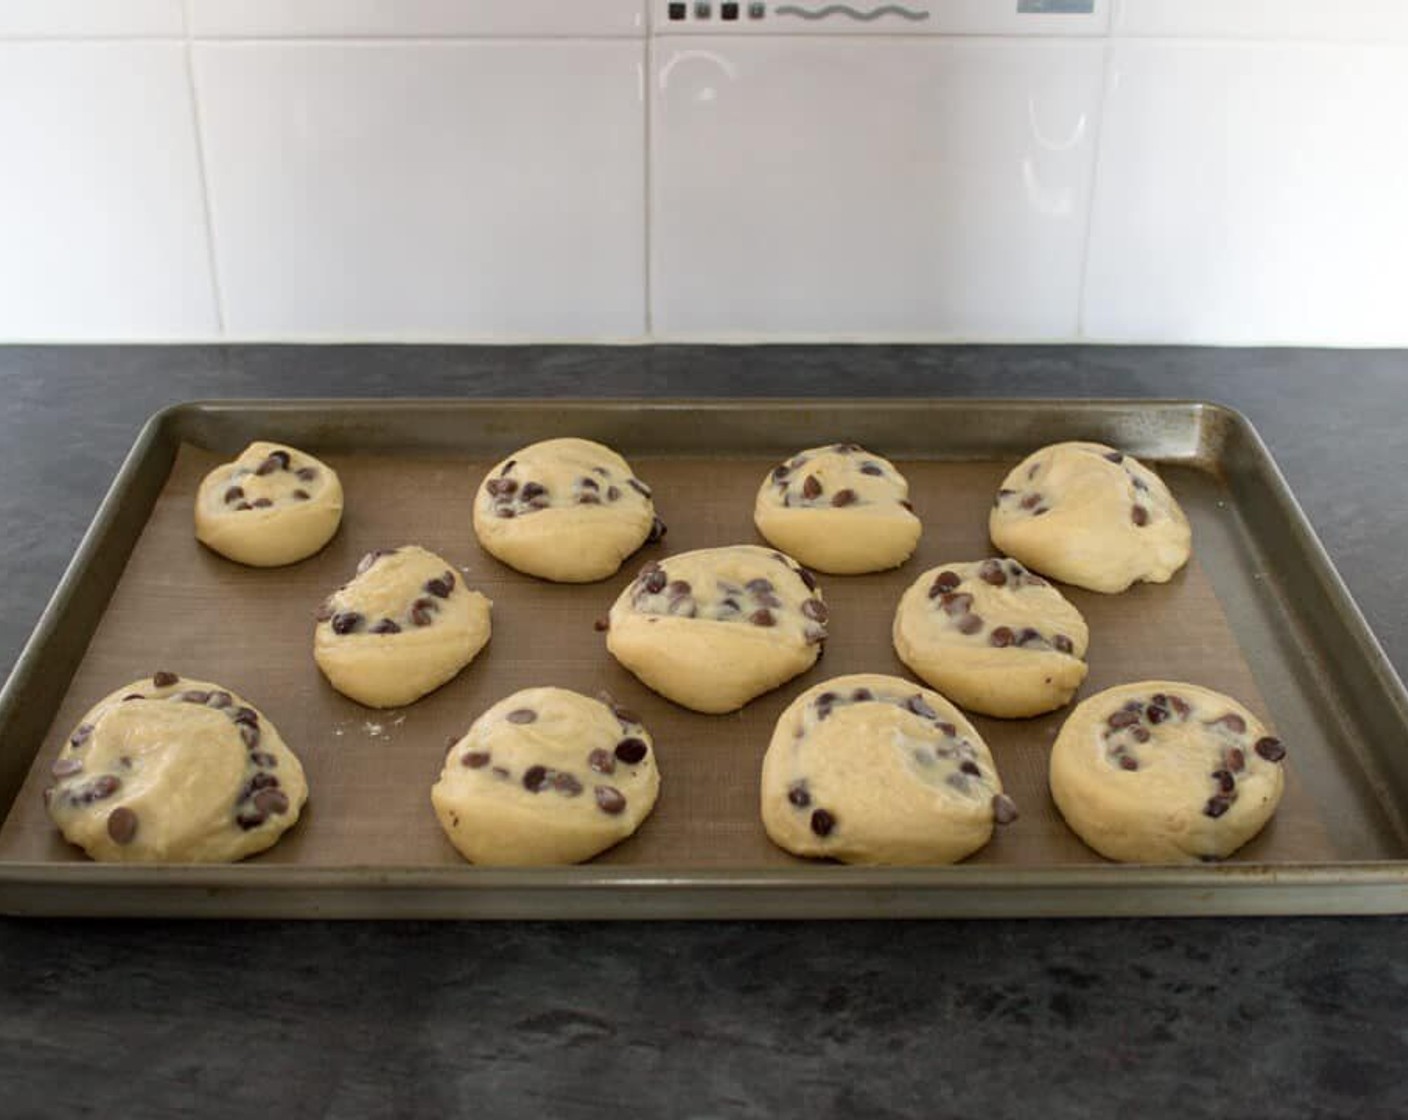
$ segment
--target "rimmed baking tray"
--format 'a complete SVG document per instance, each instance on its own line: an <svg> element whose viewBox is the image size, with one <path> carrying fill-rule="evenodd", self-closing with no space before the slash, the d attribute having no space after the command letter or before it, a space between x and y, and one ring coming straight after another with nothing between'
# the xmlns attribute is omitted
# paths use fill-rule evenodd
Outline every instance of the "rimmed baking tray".
<svg viewBox="0 0 1408 1120"><path fill-rule="evenodd" d="M1181 401L744 400L718 401L221 401L177 406L153 417L136 442L0 698L0 911L12 914L175 916L580 918L1008 916L1400 912L1408 909L1408 699L1250 423L1219 405ZM757 819L757 773L775 717L796 692L831 675L865 670L906 675L889 646L890 620L902 589L935 563L987 556L986 511L1006 470L1037 446L1069 438L1105 441L1158 466L1193 521L1196 558L1173 582L1112 596L1069 590L1092 626L1091 675L1081 693L1148 676L1187 680L1234 694L1267 719L1291 748L1287 795L1271 826L1230 861L1191 867L1115 866L1094 856L1064 827L1045 787L1047 750L1066 712L1027 721L976 720L1023 815L963 866L891 869L804 863L770 846ZM833 617L825 659L807 674L730 717L689 714L647 691L608 656L593 625L642 561L691 547L754 541L752 499L766 470L796 449L843 440L860 443L899 464L926 529L918 554L898 572L821 580ZM160 668L221 682L256 701L306 763L313 797L304 819L271 851L237 866L91 864L52 830L39 798L60 741L96 697ZM610 692L640 712L656 737L663 795L638 835L585 866L530 870L469 867L442 838L427 801L447 739L503 694L534 683ZM457 679L406 710L375 713L333 693L311 662L312 611L367 549L416 542L439 551L494 600L494 636L486 652ZM519 445L567 433L611 443L651 482L670 533L611 580L581 587L552 586L508 570L478 550L469 523L469 501L484 469ZM349 505L339 536L318 556L284 570L242 569L202 549L191 536L191 504L200 476L256 438L287 442L323 458L341 473Z"/></svg>

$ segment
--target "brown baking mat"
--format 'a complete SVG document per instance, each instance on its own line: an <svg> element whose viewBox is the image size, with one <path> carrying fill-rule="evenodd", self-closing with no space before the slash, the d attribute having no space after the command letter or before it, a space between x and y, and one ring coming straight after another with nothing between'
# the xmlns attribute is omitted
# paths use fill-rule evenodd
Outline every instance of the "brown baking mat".
<svg viewBox="0 0 1408 1120"><path fill-rule="evenodd" d="M670 533L663 543L644 548L617 576L593 586L552 585L514 572L481 552L470 528L469 499L491 461L453 457L322 456L342 477L348 506L337 538L318 556L285 569L255 570L226 561L195 543L191 510L200 479L222 456L184 446L0 837L0 861L63 862L86 858L60 838L41 805L49 767L66 735L96 699L159 668L222 684L249 698L272 721L306 767L311 798L300 823L258 861L327 868L455 865L462 861L439 830L428 799L451 735L458 736L481 711L518 688L551 684L594 694L603 688L641 715L656 741L662 788L655 811L635 836L597 859L611 864L657 868L780 868L800 862L770 845L758 817L758 776L777 716L799 691L830 676L864 671L909 676L889 645L892 614L904 588L935 564L990 555L986 512L1011 462L900 462L926 530L918 553L897 572L858 577L820 577L832 617L825 657L810 672L728 716L704 716L675 706L646 689L608 655L594 624L645 560L695 548L759 541L750 519L757 486L774 462L755 458L633 458L636 471L651 483ZM403 709L375 712L346 699L328 686L311 659L313 612L324 595L349 578L365 551L417 542L445 557L493 601L493 640L473 664L439 691ZM1066 592L1091 625L1090 673L1079 697L1122 682L1152 678L1190 681L1233 695L1264 719L1269 715L1206 575L1196 559L1170 583L1108 596L1072 589ZM1047 756L1068 709L1030 721L975 720L1022 815L970 862L1014 866L1101 862L1064 826L1046 787ZM1291 761L1284 800L1272 823L1235 858L1252 862L1326 862L1337 854ZM1221 492L1210 476L1186 467L1163 471L1196 525L1216 513Z"/></svg>

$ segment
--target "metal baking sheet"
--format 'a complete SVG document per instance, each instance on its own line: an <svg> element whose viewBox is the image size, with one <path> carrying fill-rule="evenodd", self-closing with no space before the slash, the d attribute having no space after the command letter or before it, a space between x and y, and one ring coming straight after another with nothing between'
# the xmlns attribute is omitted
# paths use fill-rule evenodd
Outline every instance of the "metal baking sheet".
<svg viewBox="0 0 1408 1120"><path fill-rule="evenodd" d="M10 913L160 915L543 917L815 917L1404 911L1407 907L1408 708L1402 687L1370 636L1251 426L1234 412L1198 402L846 402L229 402L180 406L153 417L129 457L0 700L0 909ZM1045 788L1047 750L1068 710L1029 721L975 720L1024 816L961 867L886 869L805 863L771 846L757 817L757 772L776 716L796 692L831 675L866 670L907 675L889 647L889 624L901 590L932 564L987 555L986 511L999 481L1016 460L1045 442L1098 438L1156 464L1193 520L1196 558L1172 583L1112 596L1069 590L1092 626L1091 674L1081 693L1148 676L1188 680L1232 693L1268 720L1293 749L1286 796L1270 827L1229 862L1192 868L1115 866L1098 859L1065 828ZM834 621L825 659L809 673L729 717L691 714L650 693L610 658L593 626L641 561L688 548L753 540L752 495L771 464L800 448L844 438L893 458L907 476L926 531L919 553L898 572L822 579ZM237 866L129 867L93 864L56 834L38 796L59 743L94 699L159 667L225 683L258 703L304 760L313 794L306 816L273 850ZM636 836L585 866L530 870L469 867L444 840L427 804L448 736L513 689L543 683L611 693L641 712L655 737L664 787L655 813ZM489 649L454 682L404 710L373 713L331 691L311 663L311 611L370 548L415 542L440 551L496 602ZM506 569L477 549L468 504L484 469L518 445L567 433L615 445L652 484L671 533L612 579L578 588L546 584ZM349 502L340 535L318 556L290 568L262 572L227 563L194 543L189 514L199 477L255 438L285 441L326 459L342 476Z"/></svg>

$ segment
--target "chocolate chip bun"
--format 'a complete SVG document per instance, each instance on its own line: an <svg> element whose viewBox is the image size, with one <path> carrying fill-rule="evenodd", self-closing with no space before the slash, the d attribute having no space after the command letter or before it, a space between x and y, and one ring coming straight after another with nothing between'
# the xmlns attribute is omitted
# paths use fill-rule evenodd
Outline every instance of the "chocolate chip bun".
<svg viewBox="0 0 1408 1120"><path fill-rule="evenodd" d="M1069 442L1048 446L1030 455L1005 478L990 513L989 528L993 544L1034 571L1067 583L1102 593L1119 593L1138 581L1165 583L1187 562L1191 552L1191 530L1182 509L1157 474L1128 455L1099 443Z"/></svg>
<svg viewBox="0 0 1408 1120"><path fill-rule="evenodd" d="M1000 718L1028 718L1068 704L1085 678L1088 629L1082 615L1049 583L1011 559L990 558L982 561L943 564L923 574L904 594L896 612L892 632L895 649L902 661L921 678L965 709Z"/></svg>
<svg viewBox="0 0 1408 1120"><path fill-rule="evenodd" d="M482 482L473 506L473 528L484 550L515 569L550 581L575 583L599 581L615 573L625 559L647 542L663 537L666 528L656 515L650 487L638 478L626 460L605 445L578 438L558 438L531 444L495 466Z"/></svg>
<svg viewBox="0 0 1408 1120"><path fill-rule="evenodd" d="M826 634L827 609L812 574L781 553L762 547L743 545L686 552L647 564L619 596L608 617L607 649L645 684L679 705L706 713L730 712L805 671L817 660Z"/></svg>
<svg viewBox="0 0 1408 1120"><path fill-rule="evenodd" d="M465 735L451 742L441 775L431 790L431 802L447 838L466 859L478 864L527 865L574 863L589 859L634 833L653 809L660 783L651 737L632 712L559 688L542 687L522 690L497 703L476 720Z"/></svg>
<svg viewBox="0 0 1408 1120"><path fill-rule="evenodd" d="M1145 681L1112 688L1088 698L1075 709L1056 738L1050 761L1050 790L1065 820L1086 844L1108 859L1125 862L1162 863L1226 858L1257 834L1274 814L1283 791L1285 748L1249 710L1231 698L1211 690L1181 682Z"/></svg>
<svg viewBox="0 0 1408 1120"><path fill-rule="evenodd" d="M213 683L183 679L165 670L112 692L84 715L51 768L56 783L44 792L49 814L68 841L83 848L94 860L120 862L233 862L272 846L297 821L308 792L302 767L270 721L241 696Z"/></svg>
<svg viewBox="0 0 1408 1120"><path fill-rule="evenodd" d="M762 764L761 811L765 829L775 844L796 855L870 864L929 864L957 862L986 845L996 824L1016 819L1016 807L1005 794L990 751L971 724L944 697L897 677L865 674L833 678L804 691L781 715Z"/></svg>
<svg viewBox="0 0 1408 1120"><path fill-rule="evenodd" d="M260 441L250 444L234 462L222 464L207 474L198 491L195 506L196 539L214 551L241 564L263 567L292 564L318 552L337 532L343 507L343 490L335 472L315 458L289 446Z"/></svg>
<svg viewBox="0 0 1408 1120"><path fill-rule="evenodd" d="M333 687L350 698L370 707L385 708L408 704L454 678L489 641L491 602L483 594L468 589L448 561L416 545L394 549L374 551L363 557L352 580L332 594L319 609L314 635L314 659Z"/></svg>
<svg viewBox="0 0 1408 1120"><path fill-rule="evenodd" d="M901 565L915 550L923 529L908 500L908 483L893 464L855 444L845 443L803 450L772 470L763 482L756 497L754 519L760 534L776 547L809 566L825 573L855 574L885 570Z"/></svg>

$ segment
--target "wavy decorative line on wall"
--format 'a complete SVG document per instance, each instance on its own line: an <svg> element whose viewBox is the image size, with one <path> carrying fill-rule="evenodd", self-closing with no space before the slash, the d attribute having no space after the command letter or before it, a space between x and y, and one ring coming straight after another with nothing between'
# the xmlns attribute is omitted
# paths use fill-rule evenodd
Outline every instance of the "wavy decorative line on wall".
<svg viewBox="0 0 1408 1120"><path fill-rule="evenodd" d="M862 11L843 4L831 4L819 9L807 9L791 5L783 5L774 9L775 15L793 15L806 20L814 21L824 19L834 15L843 15L861 22L872 22L890 13L912 21L922 21L930 18L930 13L926 11L918 11L897 5L885 5L866 11Z"/></svg>

